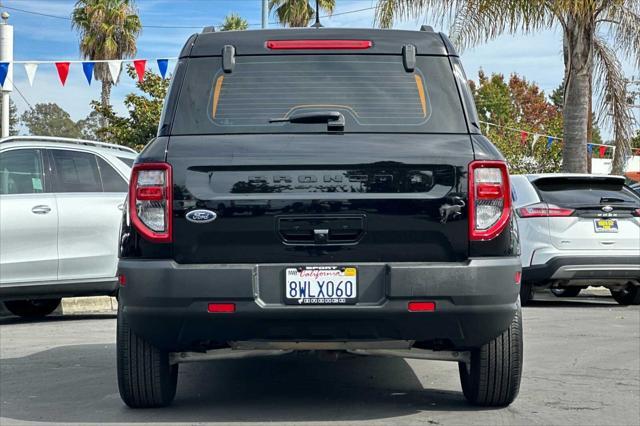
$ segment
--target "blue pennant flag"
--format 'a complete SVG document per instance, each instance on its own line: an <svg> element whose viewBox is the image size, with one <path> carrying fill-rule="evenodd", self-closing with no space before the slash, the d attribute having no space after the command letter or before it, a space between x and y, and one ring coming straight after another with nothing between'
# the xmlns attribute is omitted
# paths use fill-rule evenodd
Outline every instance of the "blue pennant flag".
<svg viewBox="0 0 640 426"><path fill-rule="evenodd" d="M0 65L0 86L4 86L6 78L8 73L9 67L9 62L1 62Z"/></svg>
<svg viewBox="0 0 640 426"><path fill-rule="evenodd" d="M168 59L157 59L157 62L160 73L163 79L164 78L165 78L168 66Z"/></svg>
<svg viewBox="0 0 640 426"><path fill-rule="evenodd" d="M93 62L84 62L82 63L83 69L83 71L86 77L88 84L91 85L91 84L93 73L95 63Z"/></svg>
<svg viewBox="0 0 640 426"><path fill-rule="evenodd" d="M587 149L589 154L592 154L593 148L592 144L588 144Z"/></svg>
<svg viewBox="0 0 640 426"><path fill-rule="evenodd" d="M553 137L549 136L548 138L547 145L547 149L550 149L553 143Z"/></svg>

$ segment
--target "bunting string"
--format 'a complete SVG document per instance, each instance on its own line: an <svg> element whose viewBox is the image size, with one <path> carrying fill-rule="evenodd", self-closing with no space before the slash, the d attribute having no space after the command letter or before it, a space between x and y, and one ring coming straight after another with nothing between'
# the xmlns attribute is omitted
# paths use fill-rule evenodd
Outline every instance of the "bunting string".
<svg viewBox="0 0 640 426"><path fill-rule="evenodd" d="M524 146L527 142L530 135L533 138L532 149L540 138L544 138L547 140L546 147L547 150L551 149L554 142L561 142L563 138L555 136L537 133L498 124L484 121L480 121L480 123L486 125L487 130L491 127L500 128L511 131L520 135L520 144ZM593 143L587 143L587 151L592 155L594 147L598 147L598 153L600 158L604 157L608 148L612 149L612 153L615 153L616 147L612 145Z"/></svg>
<svg viewBox="0 0 640 426"><path fill-rule="evenodd" d="M123 64L132 63L135 69L136 75L139 82L143 81L148 62L155 61L159 72L162 78L166 78L169 61L178 59L172 56L168 58L140 59L141 58L128 59L106 60L44 60L22 61L0 62L0 86L3 86L12 65L19 64L23 65L26 76L30 86L33 86L39 65L48 64L54 65L61 83L63 87L67 80L71 66L75 64L81 64L83 72L89 85L91 85L94 72L95 64L100 63L107 63L112 82L117 82L120 76Z"/></svg>

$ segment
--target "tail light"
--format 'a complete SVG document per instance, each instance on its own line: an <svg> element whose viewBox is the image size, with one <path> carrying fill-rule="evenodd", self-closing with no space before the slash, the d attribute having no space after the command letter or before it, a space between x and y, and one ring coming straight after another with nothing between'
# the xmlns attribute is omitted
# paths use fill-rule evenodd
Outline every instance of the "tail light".
<svg viewBox="0 0 640 426"><path fill-rule="evenodd" d="M632 214L633 216L640 217L640 207L639 209L635 209Z"/></svg>
<svg viewBox="0 0 640 426"><path fill-rule="evenodd" d="M520 208L516 210L519 217L523 218L542 217L567 217L572 215L575 211L574 209L560 207L555 205L542 202Z"/></svg>
<svg viewBox="0 0 640 426"><path fill-rule="evenodd" d="M469 236L470 240L480 241L491 240L500 234L505 228L510 220L511 210L511 199L509 179L506 163L502 161L473 161L469 166Z"/></svg>
<svg viewBox="0 0 640 426"><path fill-rule="evenodd" d="M171 216L172 202L172 173L171 166L166 163L142 163L134 165L130 182L129 195L129 209L131 220L135 228L144 238L154 242L172 242L172 220Z"/></svg>

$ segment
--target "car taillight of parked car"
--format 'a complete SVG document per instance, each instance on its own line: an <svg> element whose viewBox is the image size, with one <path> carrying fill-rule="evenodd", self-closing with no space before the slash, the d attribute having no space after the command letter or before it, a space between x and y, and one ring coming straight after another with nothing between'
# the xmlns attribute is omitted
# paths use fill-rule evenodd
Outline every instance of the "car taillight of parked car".
<svg viewBox="0 0 640 426"><path fill-rule="evenodd" d="M546 217L567 217L572 215L575 211L574 209L566 208L557 206L557 205L540 202L542 203L537 203L517 209L516 211L519 217L523 218Z"/></svg>
<svg viewBox="0 0 640 426"><path fill-rule="evenodd" d="M172 221L171 214L172 192L172 170L170 165L166 163L142 163L134 165L130 182L129 197L129 212L132 223L137 231L146 239L156 242L172 242Z"/></svg>
<svg viewBox="0 0 640 426"><path fill-rule="evenodd" d="M510 219L511 209L511 193L507 166L504 161L473 161L469 166L469 239L479 241L490 240L496 237L504 230Z"/></svg>

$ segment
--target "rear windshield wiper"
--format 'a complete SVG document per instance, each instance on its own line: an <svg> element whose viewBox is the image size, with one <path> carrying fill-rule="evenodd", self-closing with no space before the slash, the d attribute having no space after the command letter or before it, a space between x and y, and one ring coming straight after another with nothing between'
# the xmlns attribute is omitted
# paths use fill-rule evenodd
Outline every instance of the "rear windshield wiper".
<svg viewBox="0 0 640 426"><path fill-rule="evenodd" d="M302 112L294 113L287 117L283 118L273 118L268 121L271 123L283 122L296 123L327 123L328 130L344 130L345 123L345 119L343 114L337 111L313 111L311 112Z"/></svg>
<svg viewBox="0 0 640 426"><path fill-rule="evenodd" d="M600 199L600 203L625 203L632 202L632 201L614 197L601 197Z"/></svg>

